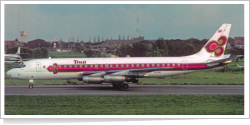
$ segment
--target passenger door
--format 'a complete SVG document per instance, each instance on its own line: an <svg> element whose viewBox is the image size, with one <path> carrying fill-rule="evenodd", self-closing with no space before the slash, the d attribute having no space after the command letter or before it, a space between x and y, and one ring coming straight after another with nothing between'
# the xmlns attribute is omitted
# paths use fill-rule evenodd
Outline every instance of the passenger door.
<svg viewBox="0 0 250 125"><path fill-rule="evenodd" d="M183 70L187 70L188 69L187 60L184 60L182 61L183 65Z"/></svg>
<svg viewBox="0 0 250 125"><path fill-rule="evenodd" d="M41 63L40 62L36 62L36 70L37 72L41 72Z"/></svg>

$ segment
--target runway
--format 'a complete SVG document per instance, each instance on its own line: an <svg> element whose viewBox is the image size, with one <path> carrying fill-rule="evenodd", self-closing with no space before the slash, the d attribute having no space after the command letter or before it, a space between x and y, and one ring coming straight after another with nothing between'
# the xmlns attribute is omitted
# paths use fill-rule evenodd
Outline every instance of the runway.
<svg viewBox="0 0 250 125"><path fill-rule="evenodd" d="M24 95L28 96L47 95L55 96L58 95L110 95L114 96L121 95L244 95L244 85L129 85L129 89L125 89L117 90L112 88L112 85L34 85L34 89L29 89L27 84L26 86L5 86L5 95Z"/></svg>

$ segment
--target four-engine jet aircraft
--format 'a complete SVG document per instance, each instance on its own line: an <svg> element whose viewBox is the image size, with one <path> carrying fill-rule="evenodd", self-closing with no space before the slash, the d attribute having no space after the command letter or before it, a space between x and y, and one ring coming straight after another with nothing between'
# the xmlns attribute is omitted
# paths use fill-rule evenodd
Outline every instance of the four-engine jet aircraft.
<svg viewBox="0 0 250 125"><path fill-rule="evenodd" d="M27 59L21 59L23 58L19 55L21 54L20 52L20 48L19 46L16 54L5 54L5 63L18 63L23 61L27 61ZM21 53L23 54L25 53Z"/></svg>
<svg viewBox="0 0 250 125"><path fill-rule="evenodd" d="M192 55L180 57L142 57L120 58L79 58L71 59L73 58L47 59L36 59L28 61L22 63L17 67L12 69L7 72L7 76L13 78L27 80L29 80L30 84L29 87L33 89L33 80L65 79L77 79L82 81L88 83L100 84L104 82L112 84L114 88L122 88L127 89L129 85L123 82L131 82L135 83L138 82L138 78L157 78L176 75L193 72L225 65L231 62L232 58L230 58L230 55L224 55L225 50L227 41L231 26L231 24L222 24L219 28L211 38L198 53Z"/></svg>

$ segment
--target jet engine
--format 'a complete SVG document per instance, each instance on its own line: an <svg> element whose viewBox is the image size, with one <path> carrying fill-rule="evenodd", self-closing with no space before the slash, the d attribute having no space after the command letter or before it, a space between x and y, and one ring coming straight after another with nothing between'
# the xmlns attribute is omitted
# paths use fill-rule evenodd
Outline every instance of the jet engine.
<svg viewBox="0 0 250 125"><path fill-rule="evenodd" d="M104 82L109 83L113 82L116 83L121 83L125 81L126 79L126 77L124 76L115 76L109 75L105 75L104 78Z"/></svg>
<svg viewBox="0 0 250 125"><path fill-rule="evenodd" d="M121 76L109 75L104 75L104 77L96 76L83 76L82 80L84 83L88 83L101 84L102 82L111 83L122 83L126 81L127 82L131 82L136 83L138 82L138 78L125 76Z"/></svg>
<svg viewBox="0 0 250 125"><path fill-rule="evenodd" d="M101 84L103 81L103 77L89 76L83 76L82 81L85 83L92 83Z"/></svg>

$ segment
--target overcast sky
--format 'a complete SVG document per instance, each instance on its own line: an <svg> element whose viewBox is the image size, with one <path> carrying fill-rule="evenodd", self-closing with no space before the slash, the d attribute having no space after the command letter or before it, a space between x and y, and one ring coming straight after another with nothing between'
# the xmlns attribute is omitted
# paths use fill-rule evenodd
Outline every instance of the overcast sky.
<svg viewBox="0 0 250 125"><path fill-rule="evenodd" d="M71 36L75 36L75 42L77 38L80 40L88 41L91 37L93 42L94 37L109 38L118 39L119 34L122 36L136 37L136 28L138 25L140 35L149 40L153 40L162 37L165 39L183 39L196 38L201 40L204 39L209 39L219 27L224 23L231 23L232 25L230 37L244 36L244 4L237 4L221 5L211 4L191 4L187 5L161 4L152 5L152 4L143 5L133 4L93 5L80 4L70 5L65 4L65 5L46 4L40 5L36 4L30 5L7 5L5 7L5 40L14 40L15 38L19 38L21 29L27 31L27 41L38 39L42 39L46 41L52 41L52 39L61 39L67 43ZM137 18L138 17L139 22L137 25ZM19 20L18 17L18 12L19 14Z"/></svg>

